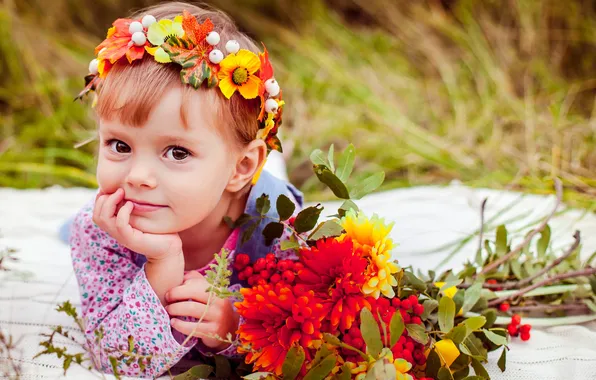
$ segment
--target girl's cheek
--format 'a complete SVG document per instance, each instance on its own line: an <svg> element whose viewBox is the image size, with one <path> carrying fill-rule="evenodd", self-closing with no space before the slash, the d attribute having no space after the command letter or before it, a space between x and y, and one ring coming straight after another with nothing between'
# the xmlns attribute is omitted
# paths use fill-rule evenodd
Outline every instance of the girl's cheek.
<svg viewBox="0 0 596 380"><path fill-rule="evenodd" d="M122 165L118 165L118 163L107 161L109 160L103 160L100 158L98 162L97 171L97 179L99 187L104 193L110 194L114 192L119 188L123 186L124 180L124 171Z"/></svg>

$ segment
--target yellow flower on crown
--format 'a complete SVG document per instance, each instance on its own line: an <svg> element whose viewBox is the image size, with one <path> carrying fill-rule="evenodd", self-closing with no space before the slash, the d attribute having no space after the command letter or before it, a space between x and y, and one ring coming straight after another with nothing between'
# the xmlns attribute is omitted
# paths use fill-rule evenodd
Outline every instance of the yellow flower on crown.
<svg viewBox="0 0 596 380"><path fill-rule="evenodd" d="M153 47L146 46L145 49L149 54L153 55L156 61L160 63L166 63L171 62L170 55L160 46L163 44L171 37L176 37L180 38L185 35L182 23L183 21L183 15L175 16L174 20L167 19L163 19L150 25L147 32L147 38Z"/></svg>
<svg viewBox="0 0 596 380"><path fill-rule="evenodd" d="M230 99L237 89L243 97L247 99L251 99L256 98L259 94L259 90L261 82L260 78L255 73L259 70L261 63L259 57L254 53L248 50L242 49L235 54L228 55L220 64L220 70L218 74L220 89L226 98Z"/></svg>

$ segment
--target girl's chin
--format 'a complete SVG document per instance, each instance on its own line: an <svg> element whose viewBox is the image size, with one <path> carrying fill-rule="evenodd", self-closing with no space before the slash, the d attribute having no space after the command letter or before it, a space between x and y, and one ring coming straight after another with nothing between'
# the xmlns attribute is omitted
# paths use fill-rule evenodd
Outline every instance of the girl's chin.
<svg viewBox="0 0 596 380"><path fill-rule="evenodd" d="M177 232L175 228L164 221L157 218L153 219L148 217L131 215L130 222L129 222L132 227L141 231L141 232L153 234L168 234L172 233Z"/></svg>

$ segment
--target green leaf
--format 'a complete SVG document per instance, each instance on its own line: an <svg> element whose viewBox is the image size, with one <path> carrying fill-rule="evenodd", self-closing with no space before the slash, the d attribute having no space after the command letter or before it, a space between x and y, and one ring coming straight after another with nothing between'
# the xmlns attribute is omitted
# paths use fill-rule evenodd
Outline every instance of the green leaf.
<svg viewBox="0 0 596 380"><path fill-rule="evenodd" d="M351 371L349 367L345 364L341 367L341 371L339 374L338 373L334 379L335 380L351 380L352 376L351 375Z"/></svg>
<svg viewBox="0 0 596 380"><path fill-rule="evenodd" d="M486 323L484 325L485 328L491 328L495 322L497 317L496 309L492 308L483 311L482 314L486 319Z"/></svg>
<svg viewBox="0 0 596 380"><path fill-rule="evenodd" d="M241 243L243 244L250 240L257 227L259 224L259 222L254 222L251 224L243 231L241 239Z"/></svg>
<svg viewBox="0 0 596 380"><path fill-rule="evenodd" d="M391 318L389 327L390 331L390 336L391 340L390 343L390 347L393 347L397 342L401 336L405 328L405 327L401 313L397 309Z"/></svg>
<svg viewBox="0 0 596 380"><path fill-rule="evenodd" d="M305 354L304 349L300 346L292 346L288 352L282 366L283 380L293 380L297 377L304 362L305 358Z"/></svg>
<svg viewBox="0 0 596 380"><path fill-rule="evenodd" d="M328 167L330 166L323 151L319 149L315 149L311 154L310 157L311 162L315 165L323 165Z"/></svg>
<svg viewBox="0 0 596 380"><path fill-rule="evenodd" d="M299 233L303 233L312 230L315 226L321 213L323 208L319 205L313 206L303 209L296 217L294 225L295 230Z"/></svg>
<svg viewBox="0 0 596 380"><path fill-rule="evenodd" d="M226 357L222 355L215 355L215 365L216 377L221 378L228 378L230 377L232 372L230 363Z"/></svg>
<svg viewBox="0 0 596 380"><path fill-rule="evenodd" d="M421 292L426 291L427 285L424 281L421 280L417 277L411 272L407 271L404 271L404 275L406 280L405 284L408 285L415 290L417 290Z"/></svg>
<svg viewBox="0 0 596 380"><path fill-rule="evenodd" d="M487 338L492 342L497 345L502 346L507 345L507 338L503 336L497 334L489 330L484 329L482 330Z"/></svg>
<svg viewBox="0 0 596 380"><path fill-rule="evenodd" d="M429 338L424 327L420 325L414 324L407 324L406 329L411 338L420 343L426 345L429 339Z"/></svg>
<svg viewBox="0 0 596 380"><path fill-rule="evenodd" d="M396 369L394 364L385 359L379 360L374 363L367 373L365 380L388 379L396 379L397 374Z"/></svg>
<svg viewBox="0 0 596 380"><path fill-rule="evenodd" d="M457 314L463 305L464 301L464 297L465 291L464 289L458 289L456 293L453 297L453 300L455 304L455 310Z"/></svg>
<svg viewBox="0 0 596 380"><path fill-rule="evenodd" d="M593 294L596 294L596 275L589 277L589 280L591 288Z"/></svg>
<svg viewBox="0 0 596 380"><path fill-rule="evenodd" d="M256 204L256 211L260 213L261 215L265 215L269 211L271 206L270 202L269 197L267 194L263 194L257 199Z"/></svg>
<svg viewBox="0 0 596 380"><path fill-rule="evenodd" d="M340 342L339 338L332 334L328 333L324 333L323 336L323 338L325 342L338 347L341 345L341 340Z"/></svg>
<svg viewBox="0 0 596 380"><path fill-rule="evenodd" d="M458 345L464 341L471 332L471 331L466 325L462 323L452 329L445 337L446 338L450 339L457 345Z"/></svg>
<svg viewBox="0 0 596 380"><path fill-rule="evenodd" d="M446 296L444 296L439 300L438 320L441 331L446 333L450 331L454 325L455 309L455 304L452 299Z"/></svg>
<svg viewBox="0 0 596 380"><path fill-rule="evenodd" d="M276 203L276 208L281 221L289 219L293 214L295 210L296 206L287 196L282 194L278 196Z"/></svg>
<svg viewBox="0 0 596 380"><path fill-rule="evenodd" d="M326 356L322 361L315 366L304 376L303 380L321 380L325 378L332 370L335 366L336 362L336 358L335 354L331 354Z"/></svg>
<svg viewBox="0 0 596 380"><path fill-rule="evenodd" d="M350 194L345 184L330 170L326 166L322 165L314 165L314 171L318 179L328 187L331 189L335 196L342 199L350 199Z"/></svg>
<svg viewBox="0 0 596 380"><path fill-rule="evenodd" d="M486 317L482 316L475 316L473 317L467 318L463 323L466 325L471 332L478 330L486 324Z"/></svg>
<svg viewBox="0 0 596 380"><path fill-rule="evenodd" d="M317 240L330 237L337 237L341 235L344 231L343 227L334 220L328 220L318 225L319 226L308 236L308 240Z"/></svg>
<svg viewBox="0 0 596 380"><path fill-rule="evenodd" d="M202 365L193 366L191 369L181 374L174 377L174 380L191 380L208 378L214 371L214 368L211 366L202 364ZM258 377L254 379L259 379Z"/></svg>
<svg viewBox="0 0 596 380"><path fill-rule="evenodd" d="M482 379L490 379L490 377L488 373L480 361L474 358L472 358L472 364L471 362L472 367L474 370L475 374L481 378Z"/></svg>
<svg viewBox="0 0 596 380"><path fill-rule="evenodd" d="M263 230L262 233L265 238L265 244L268 246L272 244L273 240L280 238L283 234L284 230L284 224L277 222L272 222L267 224Z"/></svg>
<svg viewBox="0 0 596 380"><path fill-rule="evenodd" d="M550 242L551 234L551 230L549 225L546 225L544 229L542 230L540 234L541 236L537 243L537 255L540 259L540 257L544 257L546 253L546 251Z"/></svg>
<svg viewBox="0 0 596 380"><path fill-rule="evenodd" d="M64 360L63 365L64 375L66 375L66 373L72 362L73 358L72 356L67 356Z"/></svg>
<svg viewBox="0 0 596 380"><path fill-rule="evenodd" d="M507 231L505 226L504 225L500 225L497 229L496 236L496 253L497 257L500 257L507 253L508 249L507 246Z"/></svg>
<svg viewBox="0 0 596 380"><path fill-rule="evenodd" d="M223 219L226 224L229 228L234 229L236 227L235 224L234 220L230 217L228 216L224 216Z"/></svg>
<svg viewBox="0 0 596 380"><path fill-rule="evenodd" d="M336 169L335 173L342 182L346 183L349 177L352 172L355 160L355 149L353 145L354 144L350 144L342 153L339 157L337 171Z"/></svg>
<svg viewBox="0 0 596 380"><path fill-rule="evenodd" d="M484 380L485 378L478 376L468 376L461 380Z"/></svg>
<svg viewBox="0 0 596 380"><path fill-rule="evenodd" d="M503 373L506 369L506 357L507 347L503 347L503 350L501 355L497 362L498 366Z"/></svg>
<svg viewBox="0 0 596 380"><path fill-rule="evenodd" d="M461 380L466 377L467 377L470 371L470 370L469 366L467 366L463 368L454 372L453 375L454 380ZM459 356L463 356L465 355L461 355Z"/></svg>
<svg viewBox="0 0 596 380"><path fill-rule="evenodd" d="M359 209L357 205L351 200L350 201L349 199L344 201L338 210L338 214L340 217L344 217L349 210L353 210L357 212Z"/></svg>
<svg viewBox="0 0 596 380"><path fill-rule="evenodd" d="M331 172L335 172L334 157L334 144L331 144L329 148L328 155L329 169L330 167Z"/></svg>
<svg viewBox="0 0 596 380"><path fill-rule="evenodd" d="M295 240L287 240L283 239L285 240L281 240L280 245L281 250L287 250L300 248L300 244Z"/></svg>
<svg viewBox="0 0 596 380"><path fill-rule="evenodd" d="M368 308L363 308L360 314L361 320L361 325L360 329L367 348L370 355L377 358L381 351L383 347L379 327L373 316L371 312Z"/></svg>
<svg viewBox="0 0 596 380"><path fill-rule="evenodd" d="M428 358L427 356L426 368L425 373L427 377L436 378L439 370L441 367L441 363L440 358L435 349L432 349L429 353Z"/></svg>
<svg viewBox="0 0 596 380"><path fill-rule="evenodd" d="M524 277L522 272L522 268L521 263L519 260L512 260L510 263L511 269L516 278L521 279Z"/></svg>
<svg viewBox="0 0 596 380"><path fill-rule="evenodd" d="M438 380L453 380L453 377L449 369L445 367L441 367L438 372L437 377Z"/></svg>
<svg viewBox="0 0 596 380"><path fill-rule="evenodd" d="M482 289L482 284L478 282L467 289L464 294L464 302L462 308L464 314L471 310L472 308L480 298L481 293Z"/></svg>
<svg viewBox="0 0 596 380"><path fill-rule="evenodd" d="M459 345L460 351L468 355L481 361L486 361L487 357L487 351L484 347L482 341L473 334L471 334Z"/></svg>
<svg viewBox="0 0 596 380"><path fill-rule="evenodd" d="M257 372L255 373L254 373L244 376L243 379L248 380L263 380L272 374L269 372Z"/></svg>
<svg viewBox="0 0 596 380"><path fill-rule="evenodd" d="M593 300L586 298L587 299L583 299L583 301L593 313L596 313L596 304Z"/></svg>
<svg viewBox="0 0 596 380"><path fill-rule="evenodd" d="M439 302L433 299L428 299L423 301L424 312L421 316L421 319L425 320L429 318L430 314L439 306Z"/></svg>
<svg viewBox="0 0 596 380"><path fill-rule="evenodd" d="M350 192L350 199L359 199L368 194L374 191L383 183L385 176L385 172L378 172L368 177L353 187Z"/></svg>

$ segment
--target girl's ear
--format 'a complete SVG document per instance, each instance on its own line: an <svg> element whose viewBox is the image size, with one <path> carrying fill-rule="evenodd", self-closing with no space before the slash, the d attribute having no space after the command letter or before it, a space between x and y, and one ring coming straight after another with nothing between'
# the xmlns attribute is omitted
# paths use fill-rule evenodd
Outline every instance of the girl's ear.
<svg viewBox="0 0 596 380"><path fill-rule="evenodd" d="M226 190L230 192L237 192L243 189L246 185L250 183L253 177L264 162L267 154L267 148L265 142L259 138L249 143L241 152L239 158L236 163L235 171L227 185Z"/></svg>

